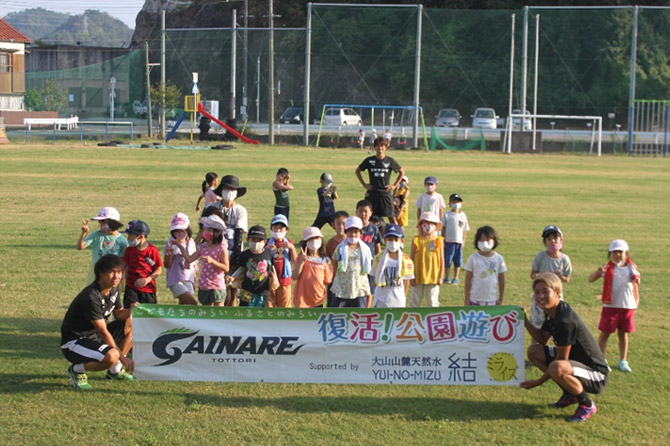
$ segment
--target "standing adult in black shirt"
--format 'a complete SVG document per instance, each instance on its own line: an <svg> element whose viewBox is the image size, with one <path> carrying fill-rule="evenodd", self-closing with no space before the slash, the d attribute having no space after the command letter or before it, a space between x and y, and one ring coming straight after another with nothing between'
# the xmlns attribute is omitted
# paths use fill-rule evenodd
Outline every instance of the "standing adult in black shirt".
<svg viewBox="0 0 670 446"><path fill-rule="evenodd" d="M392 192L399 184L404 174L404 170L393 158L386 156L386 151L388 147L388 142L382 137L377 137L374 142L374 148L376 155L366 158L356 169L356 175L359 181L367 192L366 197L372 204L372 212L373 216L393 218L393 201ZM364 182L361 172L366 170L369 172L369 183ZM399 174L395 182L391 185L390 180L392 171Z"/></svg>
<svg viewBox="0 0 670 446"><path fill-rule="evenodd" d="M565 420L575 422L585 421L598 411L595 403L587 396L586 392L596 394L603 391L608 381L608 365L593 336L584 323L571 307L559 298L562 292L562 282L553 272L542 272L533 280L534 301L545 312L545 320L541 328L534 327L526 317L524 321L525 328L538 344L531 344L527 352L529 360L544 373L539 379L520 382L520 387L528 389L538 386L551 379L563 389L563 395L551 407L562 408L579 402L576 413ZM555 346L546 346L549 338L553 338Z"/></svg>
<svg viewBox="0 0 670 446"><path fill-rule="evenodd" d="M132 346L131 310L136 304L124 310L118 286L122 278L124 267L123 259L113 254L107 254L99 259L94 268L96 280L86 287L77 295L68 308L61 327L61 349L65 358L72 363L67 372L75 388L87 390L91 388L87 380L86 371L101 371L107 369L107 378L129 381L133 381L132 372L134 365L133 361L125 357ZM113 313L115 320L107 324L107 319Z"/></svg>

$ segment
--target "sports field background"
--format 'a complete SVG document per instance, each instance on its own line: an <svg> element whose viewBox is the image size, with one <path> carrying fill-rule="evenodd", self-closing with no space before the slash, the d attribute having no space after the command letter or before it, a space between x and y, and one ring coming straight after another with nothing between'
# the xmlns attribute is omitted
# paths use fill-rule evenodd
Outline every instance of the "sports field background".
<svg viewBox="0 0 670 446"><path fill-rule="evenodd" d="M549 155L504 155L488 152L387 152L404 167L410 179L412 205L423 189L423 177L436 175L440 194L460 193L471 226L465 257L473 252L472 238L477 227L489 223L499 232L499 248L508 265L505 303L528 305L530 297L530 263L541 247L541 228L556 223L565 234L564 247L575 269L564 295L597 336L602 281L590 285L586 277L606 260L607 246L613 238L626 238L642 275L641 306L636 315L637 332L631 336L630 354L631 375L613 371L605 393L596 397L599 413L586 423L576 426L562 421L573 410L551 410L545 406L559 396L558 388L550 383L533 390L491 387L327 385L154 382L117 383L105 381L102 374L89 374L93 392L74 392L65 371L67 363L59 352L59 327L67 306L84 285L92 254L75 250L81 219L93 217L103 205L117 207L124 223L140 217L151 226L150 242L162 249L173 213L185 212L196 222L195 203L206 171L237 175L250 192L238 201L249 210L249 224L269 225L274 199L270 186L278 167L287 167L292 175L290 238L297 240L316 215L318 178L324 170L333 174L340 196L335 208L351 211L364 193L353 172L367 151L238 145L234 151L193 151L150 149L101 148L73 143L0 147L0 394L0 444L68 444L97 442L148 445L171 444L515 444L665 444L670 433L668 311L670 280L667 276L670 170L667 159ZM444 285L440 295L442 305L461 305L464 287ZM159 303L173 303L162 276L158 282ZM611 336L607 357L611 364L618 360L617 339ZM416 212L412 209L408 237L415 235ZM539 377L538 371L526 368L528 378ZM326 239L334 233L324 228Z"/></svg>

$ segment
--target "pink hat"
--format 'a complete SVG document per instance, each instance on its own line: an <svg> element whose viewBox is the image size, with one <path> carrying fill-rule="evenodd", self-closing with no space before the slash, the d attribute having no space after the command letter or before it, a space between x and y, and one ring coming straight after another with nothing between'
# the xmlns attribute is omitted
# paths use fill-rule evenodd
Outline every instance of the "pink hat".
<svg viewBox="0 0 670 446"><path fill-rule="evenodd" d="M306 241L313 238L318 237L324 238L319 228L315 227L308 227L304 229L302 236L302 240Z"/></svg>
<svg viewBox="0 0 670 446"><path fill-rule="evenodd" d="M111 220L120 221L120 214L116 208L110 207L103 207L99 212L97 216L90 219L95 220Z"/></svg>
<svg viewBox="0 0 670 446"><path fill-rule="evenodd" d="M424 221L426 221L431 223L440 224L440 221L438 217L434 213L429 211L424 211L421 215L419 219L419 222Z"/></svg>
<svg viewBox="0 0 670 446"><path fill-rule="evenodd" d="M186 230L190 226L190 222L189 218L186 214L182 213L178 213L173 216L171 222L170 231L177 230Z"/></svg>

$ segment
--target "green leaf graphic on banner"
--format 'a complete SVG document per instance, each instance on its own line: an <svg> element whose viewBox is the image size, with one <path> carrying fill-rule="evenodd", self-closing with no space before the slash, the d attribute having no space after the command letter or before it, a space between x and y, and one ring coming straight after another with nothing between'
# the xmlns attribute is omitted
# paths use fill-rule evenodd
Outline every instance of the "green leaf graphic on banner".
<svg viewBox="0 0 670 446"><path fill-rule="evenodd" d="M162 335L172 333L193 333L193 331L192 330L187 328L182 327L180 328L176 328L164 331L159 334Z"/></svg>

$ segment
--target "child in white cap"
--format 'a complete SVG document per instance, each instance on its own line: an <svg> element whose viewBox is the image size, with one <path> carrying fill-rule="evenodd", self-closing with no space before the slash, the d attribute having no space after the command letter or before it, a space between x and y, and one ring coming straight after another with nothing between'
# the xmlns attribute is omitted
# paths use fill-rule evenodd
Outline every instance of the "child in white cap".
<svg viewBox="0 0 670 446"><path fill-rule="evenodd" d="M372 268L372 254L369 248L361 239L363 223L359 217L349 217L345 223L345 229L346 239L338 245L332 259L333 269L336 273L331 290L333 294L333 300L332 305L339 308L352 307L364 308L372 306L372 298L368 276Z"/></svg>
<svg viewBox="0 0 670 446"><path fill-rule="evenodd" d="M178 299L180 305L198 305L195 296L195 272L198 265L194 262L189 263L183 257L179 248L173 245L173 242L182 245L190 256L196 252L196 245L192 238L192 232L189 217L182 213L177 213L172 218L170 226L171 237L165 242L163 263L167 271L166 277L167 281L167 286L172 293L174 298Z"/></svg>
<svg viewBox="0 0 670 446"><path fill-rule="evenodd" d="M101 257L107 254L112 254L123 257L125 251L128 246L128 240L118 231L123 225L120 221L120 214L117 209L110 207L104 207L99 212L97 216L90 218L99 222L100 228L89 235L89 228L87 219L82 219L81 234L77 244L77 250L83 250L91 246L92 252L92 263L87 276L87 283L91 283L95 280L94 266Z"/></svg>
<svg viewBox="0 0 670 446"><path fill-rule="evenodd" d="M441 228L441 223L438 216L431 211L421 213L418 225L419 235L413 238L410 257L414 263L415 270L414 272L415 278L411 281L412 289L410 301L410 307L420 307L425 299L429 306L434 307L439 306L439 295L440 287L443 282L444 272L444 263L443 259L444 249L444 238L438 235Z"/></svg>
<svg viewBox="0 0 670 446"><path fill-rule="evenodd" d="M605 355L607 342L610 335L616 331L619 339L619 350L620 360L616 368L624 372L631 372L627 357L629 343L627 334L635 332L634 321L634 313L639 304L639 292L640 274L635 263L630 259L628 243L624 240L619 239L611 241L608 254L609 261L592 273L589 277L589 281L593 282L602 277L604 281L602 297L603 308L598 328L601 332L598 341L601 352Z"/></svg>

